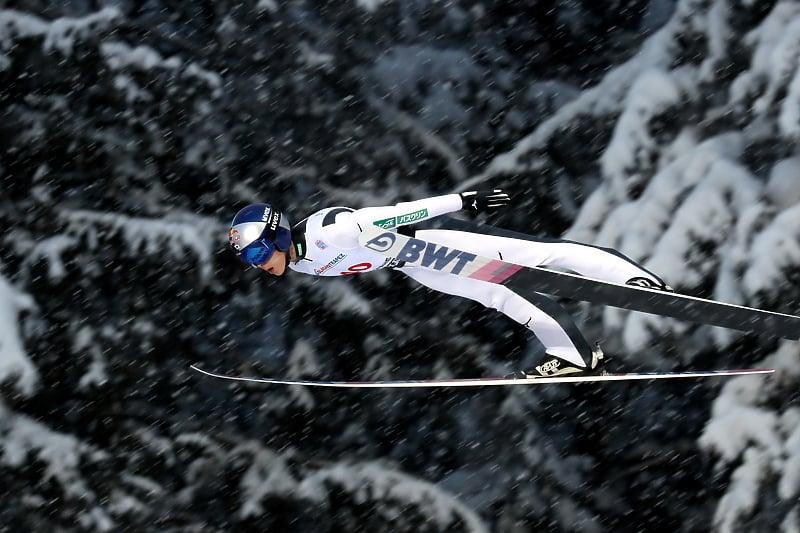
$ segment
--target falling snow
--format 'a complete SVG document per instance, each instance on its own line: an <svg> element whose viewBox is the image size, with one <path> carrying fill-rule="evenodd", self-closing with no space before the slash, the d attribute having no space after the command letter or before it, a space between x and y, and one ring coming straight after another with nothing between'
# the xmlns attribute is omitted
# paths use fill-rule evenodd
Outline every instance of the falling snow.
<svg viewBox="0 0 800 533"><path fill-rule="evenodd" d="M773 366L775 375L692 382L494 388L490 390L351 392L229 385L192 373L190 363L227 372L294 378L366 379L494 376L528 366L542 356L540 344L501 315L414 285L389 271L326 280L291 275L278 280L244 267L225 249L229 219L244 204L269 200L296 222L320 207L385 205L468 189L499 187L513 194L513 205L483 222L544 237L562 237L618 249L663 277L679 292L787 313L800 313L800 55L800 2L718 0L503 2L419 0L153 2L32 2L0 11L1 99L0 230L0 523L9 530L364 531L800 531L800 344L583 304L565 304L588 337L602 340L615 368L641 370Z"/></svg>

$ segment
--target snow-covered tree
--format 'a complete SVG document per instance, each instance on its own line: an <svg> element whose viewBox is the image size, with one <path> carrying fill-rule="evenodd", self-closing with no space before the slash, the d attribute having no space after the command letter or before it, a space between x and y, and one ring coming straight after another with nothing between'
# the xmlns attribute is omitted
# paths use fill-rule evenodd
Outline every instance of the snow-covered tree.
<svg viewBox="0 0 800 533"><path fill-rule="evenodd" d="M274 201L296 222L315 208L333 205L360 207L485 186L509 189L515 204L488 222L511 229L611 246L642 262L682 292L794 314L800 312L800 195L797 144L800 127L800 1L674 0L483 2L426 0L147 2L31 2L6 2L0 10L0 480L0 523L12 530L347 530L442 531L799 530L800 446L797 388L800 356L796 343L615 310L567 304L588 334L603 338L618 367L683 369L757 365L776 367L775 377L684 383L444 391L356 392L259 387L213 382L187 370L195 362L229 372L296 377L363 378L500 375L535 361L541 347L499 314L406 283L389 271L334 281L295 277L272 281L242 267L225 249L227 223L238 207L254 201Z"/></svg>

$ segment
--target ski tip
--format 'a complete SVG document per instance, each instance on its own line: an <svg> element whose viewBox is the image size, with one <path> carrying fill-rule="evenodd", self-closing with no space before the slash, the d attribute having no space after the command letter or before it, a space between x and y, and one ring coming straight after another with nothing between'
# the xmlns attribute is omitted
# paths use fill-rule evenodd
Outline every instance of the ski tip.
<svg viewBox="0 0 800 533"><path fill-rule="evenodd" d="M752 369L731 370L727 371L732 375L739 374L770 374L775 372L775 368L750 368Z"/></svg>
<svg viewBox="0 0 800 533"><path fill-rule="evenodd" d="M192 370L210 376L214 376L214 374L203 369L199 366L199 363L194 363L189 366Z"/></svg>

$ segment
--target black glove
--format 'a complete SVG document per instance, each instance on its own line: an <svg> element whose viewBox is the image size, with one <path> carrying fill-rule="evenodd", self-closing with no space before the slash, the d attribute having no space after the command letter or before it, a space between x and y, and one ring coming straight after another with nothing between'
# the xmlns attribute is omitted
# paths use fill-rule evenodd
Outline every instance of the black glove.
<svg viewBox="0 0 800 533"><path fill-rule="evenodd" d="M469 210L475 212L490 212L505 206L510 202L510 198L508 194L499 189L495 189L490 191L469 191L460 193L462 201L462 209Z"/></svg>

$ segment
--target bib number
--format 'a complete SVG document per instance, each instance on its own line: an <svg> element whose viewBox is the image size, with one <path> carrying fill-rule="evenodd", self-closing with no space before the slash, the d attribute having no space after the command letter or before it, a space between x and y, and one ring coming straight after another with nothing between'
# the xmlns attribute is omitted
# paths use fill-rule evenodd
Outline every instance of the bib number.
<svg viewBox="0 0 800 533"><path fill-rule="evenodd" d="M374 266L370 263L361 263L350 266L347 270L340 273L341 275L345 275L358 274L370 270Z"/></svg>

